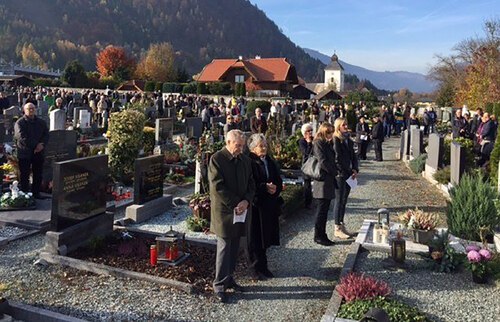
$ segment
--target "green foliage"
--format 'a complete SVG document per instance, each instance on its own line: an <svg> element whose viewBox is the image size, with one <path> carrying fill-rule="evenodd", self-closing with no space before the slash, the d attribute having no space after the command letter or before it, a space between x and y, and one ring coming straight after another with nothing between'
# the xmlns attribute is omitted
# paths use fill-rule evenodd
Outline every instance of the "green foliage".
<svg viewBox="0 0 500 322"><path fill-rule="evenodd" d="M449 138L444 140L443 149L443 165L450 165L451 146L451 142L454 141L461 145L465 151L465 168L464 166L465 172L475 167L474 150L474 144L472 140L465 138L460 137L453 140Z"/></svg>
<svg viewBox="0 0 500 322"><path fill-rule="evenodd" d="M210 83L208 87L209 93L212 95L231 95L233 92L232 88L230 83L226 82L213 82L215 83Z"/></svg>
<svg viewBox="0 0 500 322"><path fill-rule="evenodd" d="M196 92L199 96L200 95L208 94L208 89L205 83L201 82L197 82L197 88Z"/></svg>
<svg viewBox="0 0 500 322"><path fill-rule="evenodd" d="M163 93L182 93L182 92L184 85L185 84L177 83L165 82L167 83L163 83Z"/></svg>
<svg viewBox="0 0 500 322"><path fill-rule="evenodd" d="M490 271L492 278L498 281L500 280L500 254L496 253L497 254L494 254L489 264L490 270Z"/></svg>
<svg viewBox="0 0 500 322"><path fill-rule="evenodd" d="M450 182L451 174L451 170L450 166L448 166L441 169L439 169L435 172L433 176L436 181L441 184L446 185Z"/></svg>
<svg viewBox="0 0 500 322"><path fill-rule="evenodd" d="M68 62L65 68L61 77L62 80L67 83L72 87L85 87L87 83L87 77L84 68L80 62L76 60L72 60L74 61Z"/></svg>
<svg viewBox="0 0 500 322"><path fill-rule="evenodd" d="M463 239L480 241L480 228L485 227L493 230L500 223L500 217L494 201L497 200L497 193L487 180L486 182L481 174L465 174L461 179L459 184L450 191L451 201L448 202L447 213L447 222L450 232L454 235Z"/></svg>
<svg viewBox="0 0 500 322"><path fill-rule="evenodd" d="M182 93L189 94L195 94L197 91L197 82L190 82L183 87L182 92Z"/></svg>
<svg viewBox="0 0 500 322"><path fill-rule="evenodd" d="M62 81L58 79L44 78L36 78L33 83L33 86L52 87L59 87L63 85Z"/></svg>
<svg viewBox="0 0 500 322"><path fill-rule="evenodd" d="M418 310L398 301L382 297L378 297L370 300L359 300L344 304L341 306L337 316L346 319L352 319L357 321L361 320L370 308L379 308L385 310L389 316L391 321L406 322L415 322L420 321L425 322L427 321L432 321L426 317L425 314L419 311Z"/></svg>
<svg viewBox="0 0 500 322"><path fill-rule="evenodd" d="M207 229L209 229L210 225L209 221L203 218L192 216L191 216L186 219L187 226L189 230L196 232L201 232Z"/></svg>
<svg viewBox="0 0 500 322"><path fill-rule="evenodd" d="M161 82L157 82L155 85L155 91L157 92L162 91L163 85L163 83Z"/></svg>
<svg viewBox="0 0 500 322"><path fill-rule="evenodd" d="M98 88L99 88L106 89L104 88L114 89L118 86L119 82L119 81L114 78L110 77L101 77L100 81L99 79L99 85L95 87Z"/></svg>
<svg viewBox="0 0 500 322"><path fill-rule="evenodd" d="M490 160L488 165L489 167L489 176L492 183L496 186L498 185L498 170L500 159L500 131L498 131L496 139L494 145L494 147L490 156Z"/></svg>
<svg viewBox="0 0 500 322"><path fill-rule="evenodd" d="M357 118L354 110L351 106L347 111L346 114L346 118L348 125L349 129L354 132L355 132L357 122Z"/></svg>
<svg viewBox="0 0 500 322"><path fill-rule="evenodd" d="M147 126L143 128L143 133L144 143L143 147L145 155L149 155L153 154L153 152L155 144L155 128L149 127L147 127Z"/></svg>
<svg viewBox="0 0 500 322"><path fill-rule="evenodd" d="M302 209L304 205L303 193L303 186L299 185L286 185L284 191L283 189L280 195L283 199L284 203L283 204L282 213L284 217L288 217L296 213L300 209Z"/></svg>
<svg viewBox="0 0 500 322"><path fill-rule="evenodd" d="M144 91L149 92L153 92L155 90L156 82L152 81L147 81L146 84L145 82Z"/></svg>
<svg viewBox="0 0 500 322"><path fill-rule="evenodd" d="M236 83L235 86L234 95L237 96L246 96L246 87L245 83Z"/></svg>
<svg viewBox="0 0 500 322"><path fill-rule="evenodd" d="M111 115L109 129L111 135L109 145L109 164L113 178L116 180L122 180L130 178L134 172L134 162L138 155L139 151L143 146L144 142L143 137L143 132L145 120L144 114L132 109L128 109Z"/></svg>
<svg viewBox="0 0 500 322"><path fill-rule="evenodd" d="M274 128L283 129L278 122L278 126L274 126L275 122L269 122L269 128L267 132L268 149L270 153L275 159L277 161L281 168L288 169L300 169L302 158L299 148L298 144L298 140L302 137L299 130L294 135L284 138L280 135L275 135L273 132Z"/></svg>
<svg viewBox="0 0 500 322"><path fill-rule="evenodd" d="M438 90L438 95L436 99L436 104L440 107L449 107L454 106L455 94L455 90L452 83L450 82L443 82Z"/></svg>
<svg viewBox="0 0 500 322"><path fill-rule="evenodd" d="M421 174L422 170L423 172L425 168L426 158L427 160L427 154L424 153L415 158L409 162L409 166L413 173L414 172L416 174Z"/></svg>
<svg viewBox="0 0 500 322"><path fill-rule="evenodd" d="M250 117L255 115L255 109L260 107L263 113L268 113L270 112L271 104L269 101L259 100L255 100L257 101L252 101L248 102L246 110L246 114Z"/></svg>

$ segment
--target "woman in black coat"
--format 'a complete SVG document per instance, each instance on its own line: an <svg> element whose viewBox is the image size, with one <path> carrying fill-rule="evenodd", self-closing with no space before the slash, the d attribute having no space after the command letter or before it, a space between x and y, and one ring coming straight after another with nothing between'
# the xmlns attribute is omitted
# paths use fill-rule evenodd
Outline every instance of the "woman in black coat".
<svg viewBox="0 0 500 322"><path fill-rule="evenodd" d="M369 142L369 136L370 132L368 124L365 121L365 116L361 116L356 126L356 142L358 146L358 155L359 159L364 160L368 159L367 158L366 153L367 155L367 150Z"/></svg>
<svg viewBox="0 0 500 322"><path fill-rule="evenodd" d="M302 165L305 163L312 152L313 130L312 126L309 122L301 126L301 132L304 137L298 140L299 149L302 155ZM311 178L304 174L303 173L304 186L303 184L304 192L304 204L306 208L310 209L312 202L312 191Z"/></svg>
<svg viewBox="0 0 500 322"><path fill-rule="evenodd" d="M334 136L333 140L335 155L335 163L338 173L336 180L338 188L335 191L334 215L335 223L335 237L342 239L349 239L352 235L347 232L344 223L344 218L347 201L351 189L348 183L345 181L351 177L355 179L359 171L358 164L358 160L354 150L354 144L350 138L350 135L348 131L348 125L345 119L341 118L337 118L334 124Z"/></svg>
<svg viewBox="0 0 500 322"><path fill-rule="evenodd" d="M247 255L252 277L259 279L266 277L270 278L274 276L272 272L268 269L268 264L266 251L271 245L280 245L279 234L279 219L281 203L279 196L282 190L282 181L278 167L275 162L267 153L267 144L264 134L254 134L249 138L248 145L252 162L252 171L256 187L256 191L252 206L252 213L247 224Z"/></svg>
<svg viewBox="0 0 500 322"><path fill-rule="evenodd" d="M382 144L384 140L384 135L382 122L380 120L378 116L374 116L373 119L374 123L372 127L371 134L371 138L373 142L374 149L376 158L376 161L383 161Z"/></svg>
<svg viewBox="0 0 500 322"><path fill-rule="evenodd" d="M318 163L321 170L321 179L313 181L313 198L316 199L316 217L314 237L314 241L318 244L325 246L330 246L334 243L327 237L326 230L327 217L331 202L335 197L335 190L337 187L335 178L337 174L335 163L335 154L332 143L333 135L333 127L330 123L324 122L319 128L313 141L313 155L318 159Z"/></svg>

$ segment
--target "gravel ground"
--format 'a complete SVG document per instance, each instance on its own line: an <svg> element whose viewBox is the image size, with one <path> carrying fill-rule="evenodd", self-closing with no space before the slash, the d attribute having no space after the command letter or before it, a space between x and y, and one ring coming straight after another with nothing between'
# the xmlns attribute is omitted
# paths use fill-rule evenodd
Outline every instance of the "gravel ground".
<svg viewBox="0 0 500 322"><path fill-rule="evenodd" d="M0 227L0 238L12 238L17 236L28 232L28 230L12 226L7 226L3 227Z"/></svg>
<svg viewBox="0 0 500 322"><path fill-rule="evenodd" d="M191 295L145 282L83 273L53 265L45 267L32 265L43 246L43 237L39 235L13 242L0 249L0 285L7 288L3 295L8 298L90 320L155 320L190 321L319 321L327 306L348 250L349 242L339 242L327 249L312 242L314 219L311 211L299 210L297 214L287 219L281 228L281 246L268 250L269 266L277 277L273 279L255 282L248 279L241 270L236 273L238 281L247 288L247 292L230 296L230 304L217 304L211 296L195 294ZM420 177L414 175L394 157L400 139L392 139L383 145L386 152L384 162L362 161L359 181L360 187L351 193L346 216L346 223L350 230L358 230L365 218L375 218L377 208L384 207L394 210L417 206L430 210L442 210L446 202L439 192ZM331 213L327 232L334 232ZM150 222L145 225L167 225L159 222ZM188 195L188 191L180 191L180 195ZM424 292L420 287L416 286L417 291Z"/></svg>

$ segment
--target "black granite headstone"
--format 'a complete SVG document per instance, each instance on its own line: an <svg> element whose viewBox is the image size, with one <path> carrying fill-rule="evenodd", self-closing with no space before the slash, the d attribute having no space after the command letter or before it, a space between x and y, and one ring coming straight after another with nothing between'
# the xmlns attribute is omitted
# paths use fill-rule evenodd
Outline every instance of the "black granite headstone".
<svg viewBox="0 0 500 322"><path fill-rule="evenodd" d="M64 130L57 130L55 131L50 131L48 143L45 149L45 158L43 170L43 181L42 186L47 192L48 183L53 179L53 163L74 159L77 157L77 135L76 131Z"/></svg>
<svg viewBox="0 0 500 322"><path fill-rule="evenodd" d="M430 167L435 170L439 169L442 165L443 161L442 162L443 156L442 157L443 145L443 139L440 135L432 132L429 136L428 153L428 157L425 163Z"/></svg>
<svg viewBox="0 0 500 322"><path fill-rule="evenodd" d="M163 155L156 155L143 158L136 159L135 164L134 189L134 204L143 204L149 201L159 198L163 196L163 184L164 180L163 165Z"/></svg>
<svg viewBox="0 0 500 322"><path fill-rule="evenodd" d="M92 157L77 159L54 163L54 170L51 221L51 230L58 231L83 221L94 216L105 213L106 209L106 191L109 173L107 155L101 155Z"/></svg>
<svg viewBox="0 0 500 322"><path fill-rule="evenodd" d="M450 180L453 185L458 185L459 182L464 172L465 166L465 152L463 147L459 144L455 142L451 142L450 161Z"/></svg>
<svg viewBox="0 0 500 322"><path fill-rule="evenodd" d="M186 135L189 137L194 137L198 138L202 136L203 131L203 127L202 120L200 117L190 117L192 118L187 118L185 119L186 129Z"/></svg>
<svg viewBox="0 0 500 322"><path fill-rule="evenodd" d="M156 145L161 145L166 143L171 140L173 139L174 122L172 118L160 118L155 120L155 141Z"/></svg>

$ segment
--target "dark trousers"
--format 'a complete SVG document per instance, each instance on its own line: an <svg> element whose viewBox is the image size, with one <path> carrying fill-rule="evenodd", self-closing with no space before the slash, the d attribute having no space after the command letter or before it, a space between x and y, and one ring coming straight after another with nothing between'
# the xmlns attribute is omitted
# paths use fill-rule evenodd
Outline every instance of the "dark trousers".
<svg viewBox="0 0 500 322"><path fill-rule="evenodd" d="M306 207L309 207L311 205L312 201L312 190L311 179L309 178L305 178L304 176L304 186L303 184L304 192L304 203Z"/></svg>
<svg viewBox="0 0 500 322"><path fill-rule="evenodd" d="M369 142L366 140L361 140L358 144L358 158L362 160L366 160L367 158L367 151Z"/></svg>
<svg viewBox="0 0 500 322"><path fill-rule="evenodd" d="M39 195L42 181L42 173L43 169L44 157L42 153L36 153L30 158L19 158L20 183L22 192L27 192L31 191L35 195ZM30 191L29 180L31 172L33 172L33 178L31 190Z"/></svg>
<svg viewBox="0 0 500 322"><path fill-rule="evenodd" d="M224 292L226 288L232 286L235 282L232 275L235 269L236 265L240 241L240 237L232 238L225 238L217 237L216 264L216 269L215 278L213 283L213 287L215 292Z"/></svg>
<svg viewBox="0 0 500 322"><path fill-rule="evenodd" d="M378 139L374 139L373 142L374 147L375 155L377 161L383 161L382 150L382 141Z"/></svg>
<svg viewBox="0 0 500 322"><path fill-rule="evenodd" d="M335 225L339 225L344 223L344 218L347 201L351 188L346 182L346 180L342 177L338 177L336 178L338 189L335 189L334 209L334 213Z"/></svg>
<svg viewBox="0 0 500 322"><path fill-rule="evenodd" d="M316 211L315 234L315 238L326 238L327 236L326 231L326 227L327 217L331 202L331 199L316 199Z"/></svg>
<svg viewBox="0 0 500 322"><path fill-rule="evenodd" d="M260 272L261 273L268 269L267 264L266 248L264 247L263 232L260 214L257 210L252 213L252 218L248 226L250 230L247 229L247 233L245 245L245 249L248 262L249 266L249 269L256 273Z"/></svg>

